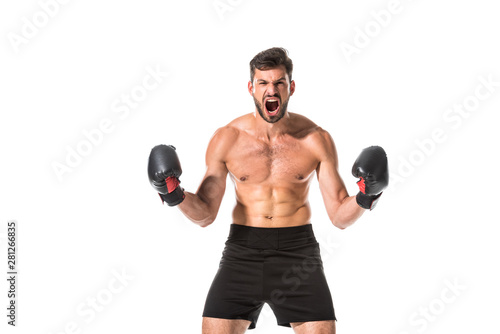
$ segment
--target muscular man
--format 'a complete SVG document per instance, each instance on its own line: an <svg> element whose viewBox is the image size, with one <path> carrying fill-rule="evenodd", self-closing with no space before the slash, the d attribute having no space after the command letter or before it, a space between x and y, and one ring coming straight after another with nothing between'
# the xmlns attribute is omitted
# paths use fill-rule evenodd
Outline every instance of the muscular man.
<svg viewBox="0 0 500 334"><path fill-rule="evenodd" d="M174 146L160 145L152 149L148 167L150 181L162 199L172 206L176 206L192 221L202 227L209 226L216 218L224 193L228 173L235 186L236 205L233 211L229 234L218 271L209 290L203 314L202 333L243 333L248 329L254 328L264 303L268 303L277 317L278 325L292 327L295 333L335 333L335 314L329 289L324 274L319 248L312 229L308 192L311 182L316 174L329 218L334 226L343 229L351 225L368 209L373 209L388 181L387 159L382 147L372 147L364 149L352 168L353 175L359 178L360 193L350 197L337 169L338 165L336 149L331 136L324 130L305 117L287 110L288 101L295 91L295 83L292 79L292 62L283 48L271 48L256 55L250 63L250 79L247 90L255 101L255 112L241 116L215 132L209 143L206 155L206 173L196 193L187 192L179 185L180 165Z"/></svg>

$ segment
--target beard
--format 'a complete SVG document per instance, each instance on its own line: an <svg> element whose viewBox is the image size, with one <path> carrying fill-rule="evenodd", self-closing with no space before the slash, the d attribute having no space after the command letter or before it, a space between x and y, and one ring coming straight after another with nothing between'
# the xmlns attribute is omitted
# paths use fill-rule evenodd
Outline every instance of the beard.
<svg viewBox="0 0 500 334"><path fill-rule="evenodd" d="M277 114L272 116L266 115L263 110L262 104L254 97L253 97L255 105L261 117L267 122L272 124L277 122L284 116L287 109L287 107L289 99L288 99L282 103L281 102L281 98L280 101L279 110Z"/></svg>

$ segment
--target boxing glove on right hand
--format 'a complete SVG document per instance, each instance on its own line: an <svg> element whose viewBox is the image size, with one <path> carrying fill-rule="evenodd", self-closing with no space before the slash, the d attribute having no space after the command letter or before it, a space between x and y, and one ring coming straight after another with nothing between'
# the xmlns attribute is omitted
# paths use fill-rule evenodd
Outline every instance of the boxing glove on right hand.
<svg viewBox="0 0 500 334"><path fill-rule="evenodd" d="M357 204L363 208L371 210L375 207L381 195L383 190L387 187L389 182L388 163L386 154L383 148L379 146L372 146L364 149L356 160L352 168L352 175L359 178L358 185L360 190L356 197Z"/></svg>
<svg viewBox="0 0 500 334"><path fill-rule="evenodd" d="M152 149L149 157L148 168L148 173L150 182L153 187L159 194L162 202L166 202L170 206L174 206L179 204L184 200L185 196L183 189L179 185L180 182L178 178L182 173L180 162L173 146L169 145L158 145Z"/></svg>

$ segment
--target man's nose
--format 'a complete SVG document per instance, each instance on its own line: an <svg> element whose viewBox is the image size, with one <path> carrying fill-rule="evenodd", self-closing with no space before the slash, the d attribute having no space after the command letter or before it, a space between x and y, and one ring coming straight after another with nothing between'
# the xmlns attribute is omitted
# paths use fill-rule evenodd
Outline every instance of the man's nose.
<svg viewBox="0 0 500 334"><path fill-rule="evenodd" d="M267 95L272 96L274 96L278 91L276 86L272 84L270 84L267 89Z"/></svg>

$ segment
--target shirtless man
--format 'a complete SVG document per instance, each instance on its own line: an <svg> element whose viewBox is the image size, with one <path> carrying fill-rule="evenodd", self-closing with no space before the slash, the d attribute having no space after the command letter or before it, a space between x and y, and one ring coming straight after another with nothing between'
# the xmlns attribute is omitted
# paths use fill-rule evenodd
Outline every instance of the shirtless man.
<svg viewBox="0 0 500 334"><path fill-rule="evenodd" d="M254 328L263 304L268 303L277 317L278 325L292 327L295 333L335 333L335 315L330 292L325 278L318 244L313 234L308 193L311 182L316 174L329 218L334 226L343 229L351 225L368 209L373 209L388 181L387 159L382 147L371 147L363 150L353 167L353 175L359 178L360 193L350 197L338 172L337 154L333 140L327 132L305 117L288 111L287 105L296 88L292 77L293 64L283 48L272 48L258 53L250 63L251 79L248 83L248 91L253 98L256 106L255 112L241 116L215 132L209 143L206 155L206 173L196 193L187 192L178 184L181 168L174 146L158 145L151 152L148 168L151 183L168 205L177 207L193 222L202 227L210 225L216 218L225 190L228 173L235 186L236 205L233 211L229 234L217 274L208 293L203 314L202 329L203 334L229 333L238 334Z"/></svg>

